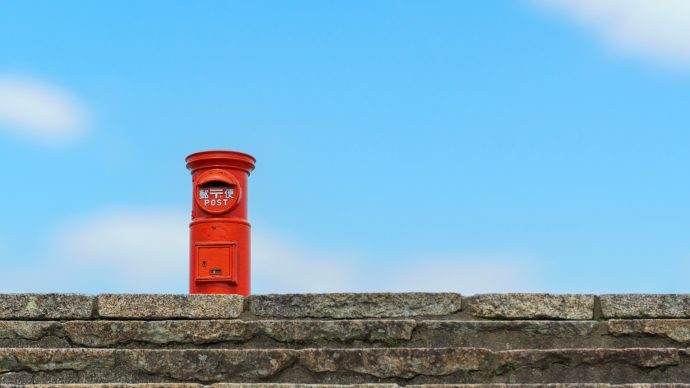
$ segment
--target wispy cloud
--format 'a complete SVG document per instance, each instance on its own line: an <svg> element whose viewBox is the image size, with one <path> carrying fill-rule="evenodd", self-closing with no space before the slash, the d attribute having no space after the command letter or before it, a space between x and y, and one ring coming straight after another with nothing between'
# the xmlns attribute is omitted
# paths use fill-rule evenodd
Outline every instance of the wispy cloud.
<svg viewBox="0 0 690 388"><path fill-rule="evenodd" d="M74 140L84 133L87 125L87 114L83 104L70 92L48 82L22 75L6 75L0 74L0 130L43 144L62 144Z"/></svg>
<svg viewBox="0 0 690 388"><path fill-rule="evenodd" d="M637 55L665 65L690 67L690 2L686 0L534 0L533 2L563 15L591 30L611 47L619 52Z"/></svg>
<svg viewBox="0 0 690 388"><path fill-rule="evenodd" d="M344 291L364 291L362 281L363 273L357 257L347 253L337 250L326 252L321 252L303 247L260 229L255 228L252 239L252 283L253 291L257 293L333 292Z"/></svg>
<svg viewBox="0 0 690 388"><path fill-rule="evenodd" d="M186 290L187 279L188 231L188 222L183 213L171 211L137 211L129 209L112 209L83 218L62 226L55 234L52 249L58 259L66 264L66 268L78 268L82 274L89 274L94 278L102 278L102 284L110 290L124 292L182 292Z"/></svg>
<svg viewBox="0 0 690 388"><path fill-rule="evenodd" d="M187 293L188 265L188 213L176 211L156 211L132 209L113 209L62 225L56 232L50 251L51 260L41 264L42 270L36 276L32 275L33 282L15 281L20 273L34 272L26 267L4 272L1 280L5 291L135 292L151 293L158 292ZM395 262L381 262L339 249L319 251L279 238L273 233L254 227L252 243L252 285L254 293L410 291L453 291L465 293L509 291L529 291L534 284L535 274L521 259L455 255L444 257L403 258Z"/></svg>

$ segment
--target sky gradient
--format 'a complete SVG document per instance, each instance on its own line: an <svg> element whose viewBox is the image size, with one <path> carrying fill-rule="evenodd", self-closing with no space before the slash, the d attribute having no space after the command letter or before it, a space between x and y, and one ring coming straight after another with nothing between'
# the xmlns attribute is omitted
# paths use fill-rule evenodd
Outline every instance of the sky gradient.
<svg viewBox="0 0 690 388"><path fill-rule="evenodd" d="M690 15L690 7L681 1L466 1L230 2L59 2L7 1L0 6L0 160L4 166L0 231L0 291L123 292L186 292L191 180L183 160L187 154L208 149L230 149L252 154L258 161L250 180L250 220L253 226L253 288L256 293L357 291L560 292L685 292L690 265Z"/></svg>

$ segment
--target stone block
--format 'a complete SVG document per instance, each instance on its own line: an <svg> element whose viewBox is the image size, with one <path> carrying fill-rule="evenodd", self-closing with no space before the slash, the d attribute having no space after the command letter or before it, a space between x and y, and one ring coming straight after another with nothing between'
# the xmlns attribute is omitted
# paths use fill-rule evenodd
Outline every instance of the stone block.
<svg viewBox="0 0 690 388"><path fill-rule="evenodd" d="M87 319L91 317L94 307L94 298L90 296L75 294L54 294L0 294L0 320L38 320Z"/></svg>
<svg viewBox="0 0 690 388"><path fill-rule="evenodd" d="M594 295L566 294L527 294L516 293L512 294L481 294L465 298L465 310L477 318L500 319L544 319L567 320L589 320L593 318L594 308Z"/></svg>
<svg viewBox="0 0 690 388"><path fill-rule="evenodd" d="M603 318L690 318L690 295L686 294L611 294L600 296L600 299Z"/></svg>
<svg viewBox="0 0 690 388"><path fill-rule="evenodd" d="M97 296L97 315L102 318L154 319L231 319L239 317L243 310L244 297L236 295L169 295L147 294L102 294Z"/></svg>
<svg viewBox="0 0 690 388"><path fill-rule="evenodd" d="M447 293L364 293L360 294L334 293L332 294L291 294L281 295L277 294L250 296L248 302L250 312L261 317L288 318L375 318L429 316L440 316L455 313L461 309L462 298L459 294Z"/></svg>
<svg viewBox="0 0 690 388"><path fill-rule="evenodd" d="M660 337L667 338L684 345L690 344L690 320L682 319L637 319L635 320L610 320L606 322L608 326L608 331L611 335L619 337L627 336L638 337Z"/></svg>

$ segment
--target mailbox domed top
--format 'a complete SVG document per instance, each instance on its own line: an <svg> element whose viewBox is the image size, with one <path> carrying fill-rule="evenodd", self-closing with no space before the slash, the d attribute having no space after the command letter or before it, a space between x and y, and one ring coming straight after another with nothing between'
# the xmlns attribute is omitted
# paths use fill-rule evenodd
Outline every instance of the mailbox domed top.
<svg viewBox="0 0 690 388"><path fill-rule="evenodd" d="M249 174L254 168L256 160L254 157L248 154L234 151L220 150L212 150L210 151L204 151L191 154L186 159L188 170L195 171L200 169L217 168L234 168L242 170Z"/></svg>

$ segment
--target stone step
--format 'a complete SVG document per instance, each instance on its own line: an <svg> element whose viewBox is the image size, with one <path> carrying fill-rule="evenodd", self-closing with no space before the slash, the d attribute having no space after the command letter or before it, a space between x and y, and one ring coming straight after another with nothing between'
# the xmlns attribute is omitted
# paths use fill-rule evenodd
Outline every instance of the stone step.
<svg viewBox="0 0 690 388"><path fill-rule="evenodd" d="M20 385L0 384L0 388L17 388L21 387L32 388L147 388L400 388L404 387L411 388L574 388L578 387L585 388L690 388L690 384L676 383L617 384L597 383L563 383L541 384L434 384L411 385L383 384L374 383L370 384L353 384L349 385L337 384L301 384L279 383L218 383L209 385L189 383L161 383L155 384L145 383L135 384L107 383L105 384L36 384Z"/></svg>
<svg viewBox="0 0 690 388"><path fill-rule="evenodd" d="M163 320L156 321L114 320L72 321L0 321L0 347L55 348L85 347L90 348L293 348L316 347L320 348L383 347L481 347L495 350L569 348L616 348L645 347L684 348L690 346L690 319L652 320L566 321L466 321L450 320L370 319L364 320Z"/></svg>
<svg viewBox="0 0 690 388"><path fill-rule="evenodd" d="M618 295L485 294L466 297L452 293L375 293L357 294L336 293L322 294L256 295L245 298L235 295L162 295L106 294L94 296L74 294L0 294L0 320L148 319L232 319L240 317L246 319L318 319L425 318L516 320L576 320L637 318L674 319L690 318L690 295L648 295L644 294Z"/></svg>
<svg viewBox="0 0 690 388"><path fill-rule="evenodd" d="M0 320L62 320L85 319L231 319L242 316L252 319L279 318L378 318L453 315L461 310L462 295L453 294L406 293L402 294L379 293L375 294L325 294L252 296L245 298L235 295L160 295L106 294L95 296L71 294L0 294Z"/></svg>
<svg viewBox="0 0 690 388"><path fill-rule="evenodd" d="M215 349L179 350L113 349L22 349L2 348L0 352L0 384L131 383L188 383L210 384L222 382L249 383L351 384L374 383L394 383L400 385L478 383L608 383L612 384L665 382L678 383L690 381L690 359L688 350L667 348L518 350L496 351L480 348L307 349L219 350Z"/></svg>
<svg viewBox="0 0 690 388"><path fill-rule="evenodd" d="M571 320L638 318L690 318L690 295L614 294L610 295L544 294L485 294L466 297L452 293L364 293L360 294L335 293L321 294L254 295L246 298L235 295L169 295L105 294L94 296L74 294L0 294L0 320L18 320L121 319L229 319L243 316L261 318L330 318L337 319L352 318L435 317L443 316L484 319L548 319Z"/></svg>
<svg viewBox="0 0 690 388"><path fill-rule="evenodd" d="M594 295L508 294L490 294L467 297L451 293L387 293L353 294L325 294L257 295L245 298L235 295L125 295L106 294L95 296L71 294L0 294L0 320L144 319L231 319L241 317L245 319L342 319L392 318L420 318L443 317L459 319L539 319L584 320L593 319L597 314ZM636 304L629 302L628 309L614 310L614 314L623 315L634 311ZM659 308L657 314L663 314L665 310Z"/></svg>

